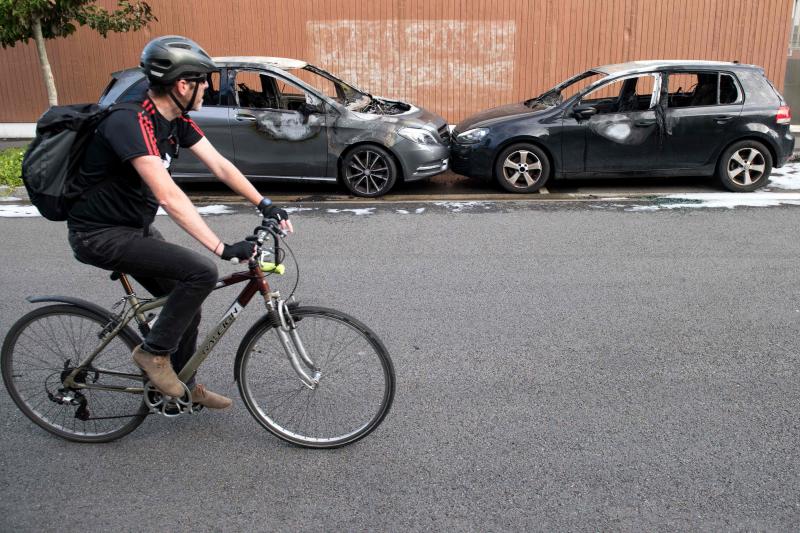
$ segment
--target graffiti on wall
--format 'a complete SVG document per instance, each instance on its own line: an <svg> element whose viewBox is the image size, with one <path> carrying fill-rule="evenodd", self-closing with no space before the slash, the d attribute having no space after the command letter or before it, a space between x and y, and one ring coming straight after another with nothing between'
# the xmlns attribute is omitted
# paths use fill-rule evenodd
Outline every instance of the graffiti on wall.
<svg viewBox="0 0 800 533"><path fill-rule="evenodd" d="M514 78L516 25L513 20L488 21L436 20L325 20L307 22L306 30L310 61L316 63L373 94L399 98L429 106L426 96L439 93L442 87L447 87L449 94L458 95L457 101L437 101L436 111L446 114L460 109L480 108L489 93L493 100L507 101L511 98Z"/></svg>

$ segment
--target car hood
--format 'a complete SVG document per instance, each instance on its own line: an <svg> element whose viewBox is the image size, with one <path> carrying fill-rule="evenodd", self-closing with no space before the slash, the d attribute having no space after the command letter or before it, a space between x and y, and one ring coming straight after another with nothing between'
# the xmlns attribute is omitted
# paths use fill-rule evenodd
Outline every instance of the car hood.
<svg viewBox="0 0 800 533"><path fill-rule="evenodd" d="M380 120L384 122L395 123L399 124L405 127L425 127L435 130L439 130L448 123L440 116L427 110L405 102L379 97L374 98L383 105L387 112L382 113L378 112L371 112L349 111L355 116L363 120Z"/></svg>
<svg viewBox="0 0 800 533"><path fill-rule="evenodd" d="M547 106L539 105L532 107L528 107L523 102L501 106L489 109L468 117L456 125L456 130L462 133L470 129L478 127L486 127L510 118L540 114L541 112L552 108Z"/></svg>

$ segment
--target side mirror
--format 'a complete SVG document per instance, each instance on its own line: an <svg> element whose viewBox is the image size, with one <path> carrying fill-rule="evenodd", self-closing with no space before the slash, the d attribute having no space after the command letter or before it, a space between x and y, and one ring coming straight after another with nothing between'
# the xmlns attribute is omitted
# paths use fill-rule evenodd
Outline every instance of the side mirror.
<svg viewBox="0 0 800 533"><path fill-rule="evenodd" d="M579 119L587 119L598 113L597 112L597 108L590 105L576 105L572 111L574 116Z"/></svg>

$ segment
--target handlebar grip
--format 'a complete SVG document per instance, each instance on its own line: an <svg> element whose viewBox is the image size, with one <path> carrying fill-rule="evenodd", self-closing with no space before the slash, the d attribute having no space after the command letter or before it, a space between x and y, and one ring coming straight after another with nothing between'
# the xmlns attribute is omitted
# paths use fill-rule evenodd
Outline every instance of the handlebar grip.
<svg viewBox="0 0 800 533"><path fill-rule="evenodd" d="M231 263L235 265L240 263L239 259L235 257L234 257L229 260L230 262Z"/></svg>

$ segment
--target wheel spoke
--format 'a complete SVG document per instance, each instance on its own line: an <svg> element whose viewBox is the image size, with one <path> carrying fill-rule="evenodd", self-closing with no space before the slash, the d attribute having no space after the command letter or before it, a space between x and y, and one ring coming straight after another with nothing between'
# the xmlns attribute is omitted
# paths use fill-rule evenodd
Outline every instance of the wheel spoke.
<svg viewBox="0 0 800 533"><path fill-rule="evenodd" d="M744 171L744 167L738 167L733 170L729 171L729 177L734 178Z"/></svg>
<svg viewBox="0 0 800 533"><path fill-rule="evenodd" d="M747 164L746 163L742 158L740 154L742 152L737 152L732 158L734 161L743 167Z"/></svg>
<svg viewBox="0 0 800 533"><path fill-rule="evenodd" d="M744 173L744 185L749 185L753 183L753 182L751 178L750 170L745 169L743 175Z"/></svg>
<svg viewBox="0 0 800 533"><path fill-rule="evenodd" d="M355 154L352 159L352 163L355 163L357 169L362 170L362 171L367 169L363 161L359 158L358 154Z"/></svg>
<svg viewBox="0 0 800 533"><path fill-rule="evenodd" d="M518 152L520 156L520 164L526 164L527 162L528 157L530 153L528 151L522 150Z"/></svg>
<svg viewBox="0 0 800 533"><path fill-rule="evenodd" d="M516 171L508 180L512 185L516 185L516 183L520 175L520 172Z"/></svg>
<svg viewBox="0 0 800 533"><path fill-rule="evenodd" d="M525 172L521 174L524 176L526 184L529 186L533 185L535 181L530 175L528 172Z"/></svg>
<svg viewBox="0 0 800 533"><path fill-rule="evenodd" d="M529 164L529 169L542 170L541 163L537 158L536 162L530 165Z"/></svg>
<svg viewBox="0 0 800 533"><path fill-rule="evenodd" d="M745 161L749 164L752 164L753 161L760 153L754 149L750 149L747 160Z"/></svg>
<svg viewBox="0 0 800 533"><path fill-rule="evenodd" d="M755 165L751 165L750 169L759 173L759 174L763 174L765 170L765 164L759 164Z"/></svg>

